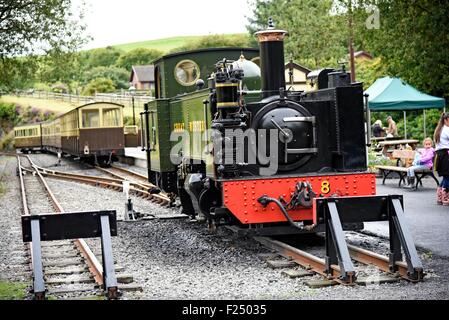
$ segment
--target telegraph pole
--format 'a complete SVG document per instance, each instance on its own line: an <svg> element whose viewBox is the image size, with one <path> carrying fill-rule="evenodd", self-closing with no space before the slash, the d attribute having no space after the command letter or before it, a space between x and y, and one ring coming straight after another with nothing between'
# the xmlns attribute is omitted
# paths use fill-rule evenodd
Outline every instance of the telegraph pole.
<svg viewBox="0 0 449 320"><path fill-rule="evenodd" d="M353 0L348 0L348 15L349 35L349 39L348 41L350 62L351 82L355 82L356 77L355 72L354 50L353 44L354 40L353 20L352 1Z"/></svg>

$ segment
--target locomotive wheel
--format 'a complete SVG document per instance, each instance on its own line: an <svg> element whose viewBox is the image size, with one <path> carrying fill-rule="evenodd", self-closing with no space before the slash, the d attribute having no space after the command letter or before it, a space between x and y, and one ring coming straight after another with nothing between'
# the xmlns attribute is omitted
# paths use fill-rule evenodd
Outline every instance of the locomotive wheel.
<svg viewBox="0 0 449 320"><path fill-rule="evenodd" d="M211 208L215 207L219 204L220 194L218 190L214 188L209 188L211 189L206 189L201 192L199 200L199 204L201 212L209 219L215 218L211 216Z"/></svg>

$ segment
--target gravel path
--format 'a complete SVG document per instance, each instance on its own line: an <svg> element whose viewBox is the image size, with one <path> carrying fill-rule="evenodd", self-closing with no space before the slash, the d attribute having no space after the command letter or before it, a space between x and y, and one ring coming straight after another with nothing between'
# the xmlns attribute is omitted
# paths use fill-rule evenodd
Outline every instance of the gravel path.
<svg viewBox="0 0 449 320"><path fill-rule="evenodd" d="M416 284L401 281L397 283L354 287L338 286L316 289L311 289L304 283L305 279L291 279L281 274L280 270L271 270L259 254L269 252L252 239L238 238L230 231L220 227L215 234L210 234L202 224L185 219L171 220L154 219L135 222L119 222L118 232L119 236L113 238L113 249L115 258L118 264L124 267L125 273L134 275L134 282L143 287L143 292L125 293L123 299L361 299L449 299L449 259L421 252L425 270L431 272L424 282ZM66 211L76 211L110 209L117 210L119 218L124 213L124 198L120 192L59 180L47 179L50 186ZM175 212L173 209L162 208L145 200L133 197L135 210L157 216ZM384 248L385 240L354 237L354 241L374 242L373 247ZM94 246L94 251L99 251L99 240L92 239L88 242Z"/></svg>

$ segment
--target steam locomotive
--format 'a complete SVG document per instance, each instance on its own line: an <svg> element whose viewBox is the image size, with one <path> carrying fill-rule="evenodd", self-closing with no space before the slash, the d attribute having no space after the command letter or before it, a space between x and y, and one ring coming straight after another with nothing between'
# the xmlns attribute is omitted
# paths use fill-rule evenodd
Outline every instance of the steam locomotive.
<svg viewBox="0 0 449 320"><path fill-rule="evenodd" d="M257 33L261 49L232 48L200 50L169 55L155 62L156 100L147 104L141 118L144 146L147 151L149 180L163 190L178 195L185 213L194 217L207 219L211 225L228 224L259 234L306 232L319 226L323 217L317 214L316 199L332 197L370 197L376 194L375 176L367 171L367 165L363 94L362 83L350 83L350 74L342 70L326 69L314 72L315 90L304 92L286 89L283 41L287 31L275 29L271 23L268 29ZM349 228L361 228L362 217L344 225ZM206 85L201 76L208 76ZM222 59L223 55L236 60Z"/></svg>
<svg viewBox="0 0 449 320"><path fill-rule="evenodd" d="M417 281L423 278L423 270L412 239L405 222L402 195L376 195L375 175L367 170L367 146L370 131L365 129L365 116L369 120L369 111L364 109L364 97L361 83L351 83L350 76L345 70L323 69L309 73L314 88L308 92L296 91L286 88L284 60L284 39L287 31L276 29L270 19L268 28L256 33L261 49L236 48L206 49L170 54L155 61L156 99L144 105L145 111L140 114L143 147L147 155L149 181L180 200L183 212L198 220L207 220L211 229L223 224L245 235L284 235L311 232L326 232L326 269L331 273L331 265L339 264L344 281L351 282L353 273L343 230L364 228L362 223L372 221L389 221L390 233L390 249L389 266L391 271L397 270L397 263L402 260L402 247L407 261L409 279Z"/></svg>

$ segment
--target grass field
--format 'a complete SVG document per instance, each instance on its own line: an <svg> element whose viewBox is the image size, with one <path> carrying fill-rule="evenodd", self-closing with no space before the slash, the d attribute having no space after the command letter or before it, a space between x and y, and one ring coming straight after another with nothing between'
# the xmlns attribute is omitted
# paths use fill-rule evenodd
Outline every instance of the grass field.
<svg viewBox="0 0 449 320"><path fill-rule="evenodd" d="M200 36L184 36L182 37L176 37L160 39L138 42L130 43L115 45L113 47L126 51L129 51L133 49L140 48L155 49L167 52L173 49L184 45L190 41L194 41L202 37Z"/></svg>
<svg viewBox="0 0 449 320"><path fill-rule="evenodd" d="M63 113L68 111L78 106L76 103L71 103L53 100L38 99L34 98L5 95L0 98L1 102L18 104L24 108L29 106L37 108L43 111L47 111L46 110L58 113Z"/></svg>
<svg viewBox="0 0 449 320"><path fill-rule="evenodd" d="M133 49L140 48L155 49L160 50L164 52L167 52L173 49L183 46L189 42L197 40L204 36L183 36L179 37L175 37L159 39L139 42L130 43L115 45L113 47L126 51L129 51ZM236 34L229 34L230 37Z"/></svg>

